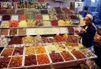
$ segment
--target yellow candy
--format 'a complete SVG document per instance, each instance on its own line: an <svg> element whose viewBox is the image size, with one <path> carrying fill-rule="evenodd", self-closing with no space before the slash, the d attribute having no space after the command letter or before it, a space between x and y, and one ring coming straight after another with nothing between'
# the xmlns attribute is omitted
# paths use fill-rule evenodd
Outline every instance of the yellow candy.
<svg viewBox="0 0 101 69"><path fill-rule="evenodd" d="M35 48L33 47L26 47L25 49L25 53L26 55L30 55L35 54Z"/></svg>
<svg viewBox="0 0 101 69"><path fill-rule="evenodd" d="M19 22L19 27L27 27L27 23L26 20L23 20Z"/></svg>
<svg viewBox="0 0 101 69"><path fill-rule="evenodd" d="M49 15L42 15L44 21L45 20L49 20Z"/></svg>
<svg viewBox="0 0 101 69"><path fill-rule="evenodd" d="M59 20L58 23L59 26L65 26L65 24L66 24L64 20Z"/></svg>

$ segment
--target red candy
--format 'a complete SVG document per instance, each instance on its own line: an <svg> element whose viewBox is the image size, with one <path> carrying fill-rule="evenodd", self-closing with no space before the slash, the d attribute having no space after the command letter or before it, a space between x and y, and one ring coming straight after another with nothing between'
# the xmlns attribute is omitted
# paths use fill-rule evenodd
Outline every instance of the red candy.
<svg viewBox="0 0 101 69"><path fill-rule="evenodd" d="M52 20L51 23L52 26L58 26L58 21L56 20Z"/></svg>
<svg viewBox="0 0 101 69"><path fill-rule="evenodd" d="M18 21L14 20L13 19L10 23L10 27L17 27L18 25Z"/></svg>
<svg viewBox="0 0 101 69"><path fill-rule="evenodd" d="M62 62L63 60L60 54L58 53L52 52L50 55L51 58L54 63L57 62Z"/></svg>

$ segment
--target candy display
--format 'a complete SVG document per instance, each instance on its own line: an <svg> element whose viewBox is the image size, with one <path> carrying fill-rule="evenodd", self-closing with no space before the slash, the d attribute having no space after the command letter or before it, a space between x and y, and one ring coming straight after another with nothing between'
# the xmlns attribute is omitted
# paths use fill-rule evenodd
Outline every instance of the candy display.
<svg viewBox="0 0 101 69"><path fill-rule="evenodd" d="M7 40L10 40L4 37L1 37L0 40L0 47L7 47L9 41Z"/></svg>
<svg viewBox="0 0 101 69"><path fill-rule="evenodd" d="M28 20L33 20L34 18L34 16L29 14L27 17Z"/></svg>
<svg viewBox="0 0 101 69"><path fill-rule="evenodd" d="M57 15L56 15L58 19L66 19L65 15L59 14Z"/></svg>
<svg viewBox="0 0 101 69"><path fill-rule="evenodd" d="M2 20L6 21L4 20L10 20L11 18L11 16L9 15L3 15Z"/></svg>
<svg viewBox="0 0 101 69"><path fill-rule="evenodd" d="M37 20L42 20L42 15L38 14L35 16L36 21Z"/></svg>
<svg viewBox="0 0 101 69"><path fill-rule="evenodd" d="M7 68L8 65L10 60L10 57L2 57L4 58L0 57L0 68Z"/></svg>
<svg viewBox="0 0 101 69"><path fill-rule="evenodd" d="M53 63L58 62L63 62L63 59L59 53L52 52L50 55L51 58Z"/></svg>
<svg viewBox="0 0 101 69"><path fill-rule="evenodd" d="M46 52L44 46L36 46L35 49L36 54L41 54Z"/></svg>
<svg viewBox="0 0 101 69"><path fill-rule="evenodd" d="M85 58L85 55L83 54L79 51L74 49L74 50L71 51L74 56L78 59L82 59Z"/></svg>
<svg viewBox="0 0 101 69"><path fill-rule="evenodd" d="M57 35L53 38L58 42L61 42L66 40L61 36L61 35Z"/></svg>
<svg viewBox="0 0 101 69"><path fill-rule="evenodd" d="M34 25L35 25L33 20L27 20L27 26L30 27L34 27Z"/></svg>
<svg viewBox="0 0 101 69"><path fill-rule="evenodd" d="M1 28L9 28L10 26L10 25L9 21L2 21L1 24Z"/></svg>
<svg viewBox="0 0 101 69"><path fill-rule="evenodd" d="M48 56L45 54L40 54L42 55L37 55L37 58L38 64L49 64L50 62Z"/></svg>
<svg viewBox="0 0 101 69"><path fill-rule="evenodd" d="M25 55L31 55L35 54L35 47L25 47Z"/></svg>
<svg viewBox="0 0 101 69"><path fill-rule="evenodd" d="M23 48L15 48L14 53L13 51L13 55L23 55Z"/></svg>
<svg viewBox="0 0 101 69"><path fill-rule="evenodd" d="M95 56L90 50L82 47L81 49L80 47L80 50L85 56L90 57Z"/></svg>
<svg viewBox="0 0 101 69"><path fill-rule="evenodd" d="M22 66L22 57L18 56L14 57L11 58L11 63L10 61L9 67L18 67Z"/></svg>
<svg viewBox="0 0 101 69"><path fill-rule="evenodd" d="M55 42L54 38L52 37L42 37L43 42L46 43L50 43Z"/></svg>
<svg viewBox="0 0 101 69"><path fill-rule="evenodd" d="M68 27L69 34L74 34L74 28L72 27Z"/></svg>
<svg viewBox="0 0 101 69"><path fill-rule="evenodd" d="M66 40L67 44L66 42L66 46L78 46L79 40L77 36L72 35L68 35L68 38Z"/></svg>
<svg viewBox="0 0 101 69"><path fill-rule="evenodd" d="M22 37L16 36L14 36L14 38L13 36L9 42L9 45L16 44L21 44L22 42ZM15 40L16 40L16 41L15 42Z"/></svg>
<svg viewBox="0 0 101 69"><path fill-rule="evenodd" d="M1 3L0 1L0 8L4 8L2 9L0 9L0 14L5 13L7 14L0 15L0 57L0 69L5 69L5 68L9 69L18 68L22 68L34 69L32 68L38 69L42 67L42 69L49 69L46 67L52 67L55 69L54 67L59 66L62 68L61 66L68 66L69 62L71 63L75 63L75 65L79 65L78 62L83 60L95 58L95 54L86 48L85 49L81 43L80 44L80 40L77 35L76 37L75 34L75 30L76 26L82 26L82 25L78 23L83 22L83 18L74 12L74 10L70 10L69 8L64 7L51 7L47 0L11 0L11 1L6 3L7 2ZM18 2L13 2L13 1L17 1ZM59 2L61 6L62 6L61 3ZM42 2L37 2L40 1ZM60 68L55 68L58 69ZM4 0L6 1L8 0Z"/></svg>
<svg viewBox="0 0 101 69"><path fill-rule="evenodd" d="M17 15L12 15L11 17L11 21L14 20L14 21L18 21L19 20L19 16Z"/></svg>
<svg viewBox="0 0 101 69"><path fill-rule="evenodd" d="M62 19L58 21L58 26L65 26L65 24L66 24L64 20L63 21Z"/></svg>
<svg viewBox="0 0 101 69"><path fill-rule="evenodd" d="M61 52L61 54L63 57L65 61L74 60L73 56L70 56L72 55L68 52L65 51Z"/></svg>
<svg viewBox="0 0 101 69"><path fill-rule="evenodd" d="M42 15L43 20L49 20L49 15Z"/></svg>
<svg viewBox="0 0 101 69"><path fill-rule="evenodd" d="M17 29L10 29L10 35L17 35Z"/></svg>
<svg viewBox="0 0 101 69"><path fill-rule="evenodd" d="M34 55L27 55L29 56L25 56L25 66L33 65L37 65L36 56Z"/></svg>
<svg viewBox="0 0 101 69"><path fill-rule="evenodd" d="M18 21L14 20L10 21L10 27L18 27Z"/></svg>
<svg viewBox="0 0 101 69"><path fill-rule="evenodd" d="M53 13L49 15L51 21L52 20L57 20L58 19L55 14L54 15ZM58 26L58 25L57 24L57 26Z"/></svg>
<svg viewBox="0 0 101 69"><path fill-rule="evenodd" d="M54 52L59 52L55 45L53 44L47 44L47 46L46 47L49 53Z"/></svg>
<svg viewBox="0 0 101 69"><path fill-rule="evenodd" d="M24 15L20 15L19 18L21 20L26 20L27 17Z"/></svg>
<svg viewBox="0 0 101 69"><path fill-rule="evenodd" d="M8 35L9 32L7 31L10 29L2 29L1 31L1 35Z"/></svg>
<svg viewBox="0 0 101 69"><path fill-rule="evenodd" d="M13 48L5 48L2 53L1 56L11 56L13 52Z"/></svg>
<svg viewBox="0 0 101 69"><path fill-rule="evenodd" d="M58 26L58 21L56 20L52 20L51 23L52 26Z"/></svg>
<svg viewBox="0 0 101 69"><path fill-rule="evenodd" d="M27 23L26 20L21 20L19 23L19 27L27 27Z"/></svg>
<svg viewBox="0 0 101 69"><path fill-rule="evenodd" d="M26 34L26 29L24 29L20 28L19 30L18 28L18 35L21 35L19 36L24 35Z"/></svg>
<svg viewBox="0 0 101 69"><path fill-rule="evenodd" d="M22 43L26 43L24 44L30 43L28 44L33 43L31 44L35 43L33 41L33 37L31 36L27 36L22 38Z"/></svg>
<svg viewBox="0 0 101 69"><path fill-rule="evenodd" d="M59 44L55 44L56 47L59 52L62 52L66 50L64 46L60 43Z"/></svg>
<svg viewBox="0 0 101 69"><path fill-rule="evenodd" d="M43 26L51 26L50 21L43 21Z"/></svg>

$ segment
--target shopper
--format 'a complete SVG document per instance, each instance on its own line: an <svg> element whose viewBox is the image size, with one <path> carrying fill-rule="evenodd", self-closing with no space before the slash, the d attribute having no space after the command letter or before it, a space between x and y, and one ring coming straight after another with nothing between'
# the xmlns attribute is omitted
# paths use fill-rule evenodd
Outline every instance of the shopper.
<svg viewBox="0 0 101 69"><path fill-rule="evenodd" d="M78 30L75 30L75 32L78 32L76 33L82 37L82 43L83 45L91 50L93 50L93 42L96 31L96 28L94 24L92 23L93 17L91 14L87 14L85 18L84 17L85 22L85 26L84 26L79 33Z"/></svg>

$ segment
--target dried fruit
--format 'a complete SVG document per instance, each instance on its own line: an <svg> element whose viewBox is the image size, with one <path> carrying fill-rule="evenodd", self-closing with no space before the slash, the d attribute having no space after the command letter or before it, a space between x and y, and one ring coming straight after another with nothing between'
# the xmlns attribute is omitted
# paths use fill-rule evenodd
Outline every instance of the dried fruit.
<svg viewBox="0 0 101 69"><path fill-rule="evenodd" d="M36 65L37 64L36 57L35 55L27 55L29 56L25 56L25 66L32 65Z"/></svg>
<svg viewBox="0 0 101 69"><path fill-rule="evenodd" d="M37 58L38 64L46 64L50 63L48 56L45 54L40 54L42 55L37 55Z"/></svg>
<svg viewBox="0 0 101 69"><path fill-rule="evenodd" d="M46 52L44 46L36 46L35 49L36 54L41 54Z"/></svg>
<svg viewBox="0 0 101 69"><path fill-rule="evenodd" d="M61 53L61 54L63 57L65 61L73 60L74 59L73 56L71 56L69 52L64 51L62 52Z"/></svg>
<svg viewBox="0 0 101 69"><path fill-rule="evenodd" d="M5 48L1 55L2 56L11 56L13 51L13 48Z"/></svg>
<svg viewBox="0 0 101 69"><path fill-rule="evenodd" d="M9 67L18 67L22 66L22 57L16 56L18 57L12 57Z"/></svg>
<svg viewBox="0 0 101 69"><path fill-rule="evenodd" d="M62 62L63 60L60 54L58 53L52 52L50 55L50 56L52 60L52 62L55 62L53 63L58 62Z"/></svg>
<svg viewBox="0 0 101 69"><path fill-rule="evenodd" d="M4 58L0 58L0 68L6 68L8 66L10 59L10 57L2 57Z"/></svg>
<svg viewBox="0 0 101 69"><path fill-rule="evenodd" d="M35 54L35 48L33 47L25 47L25 55L30 55Z"/></svg>

